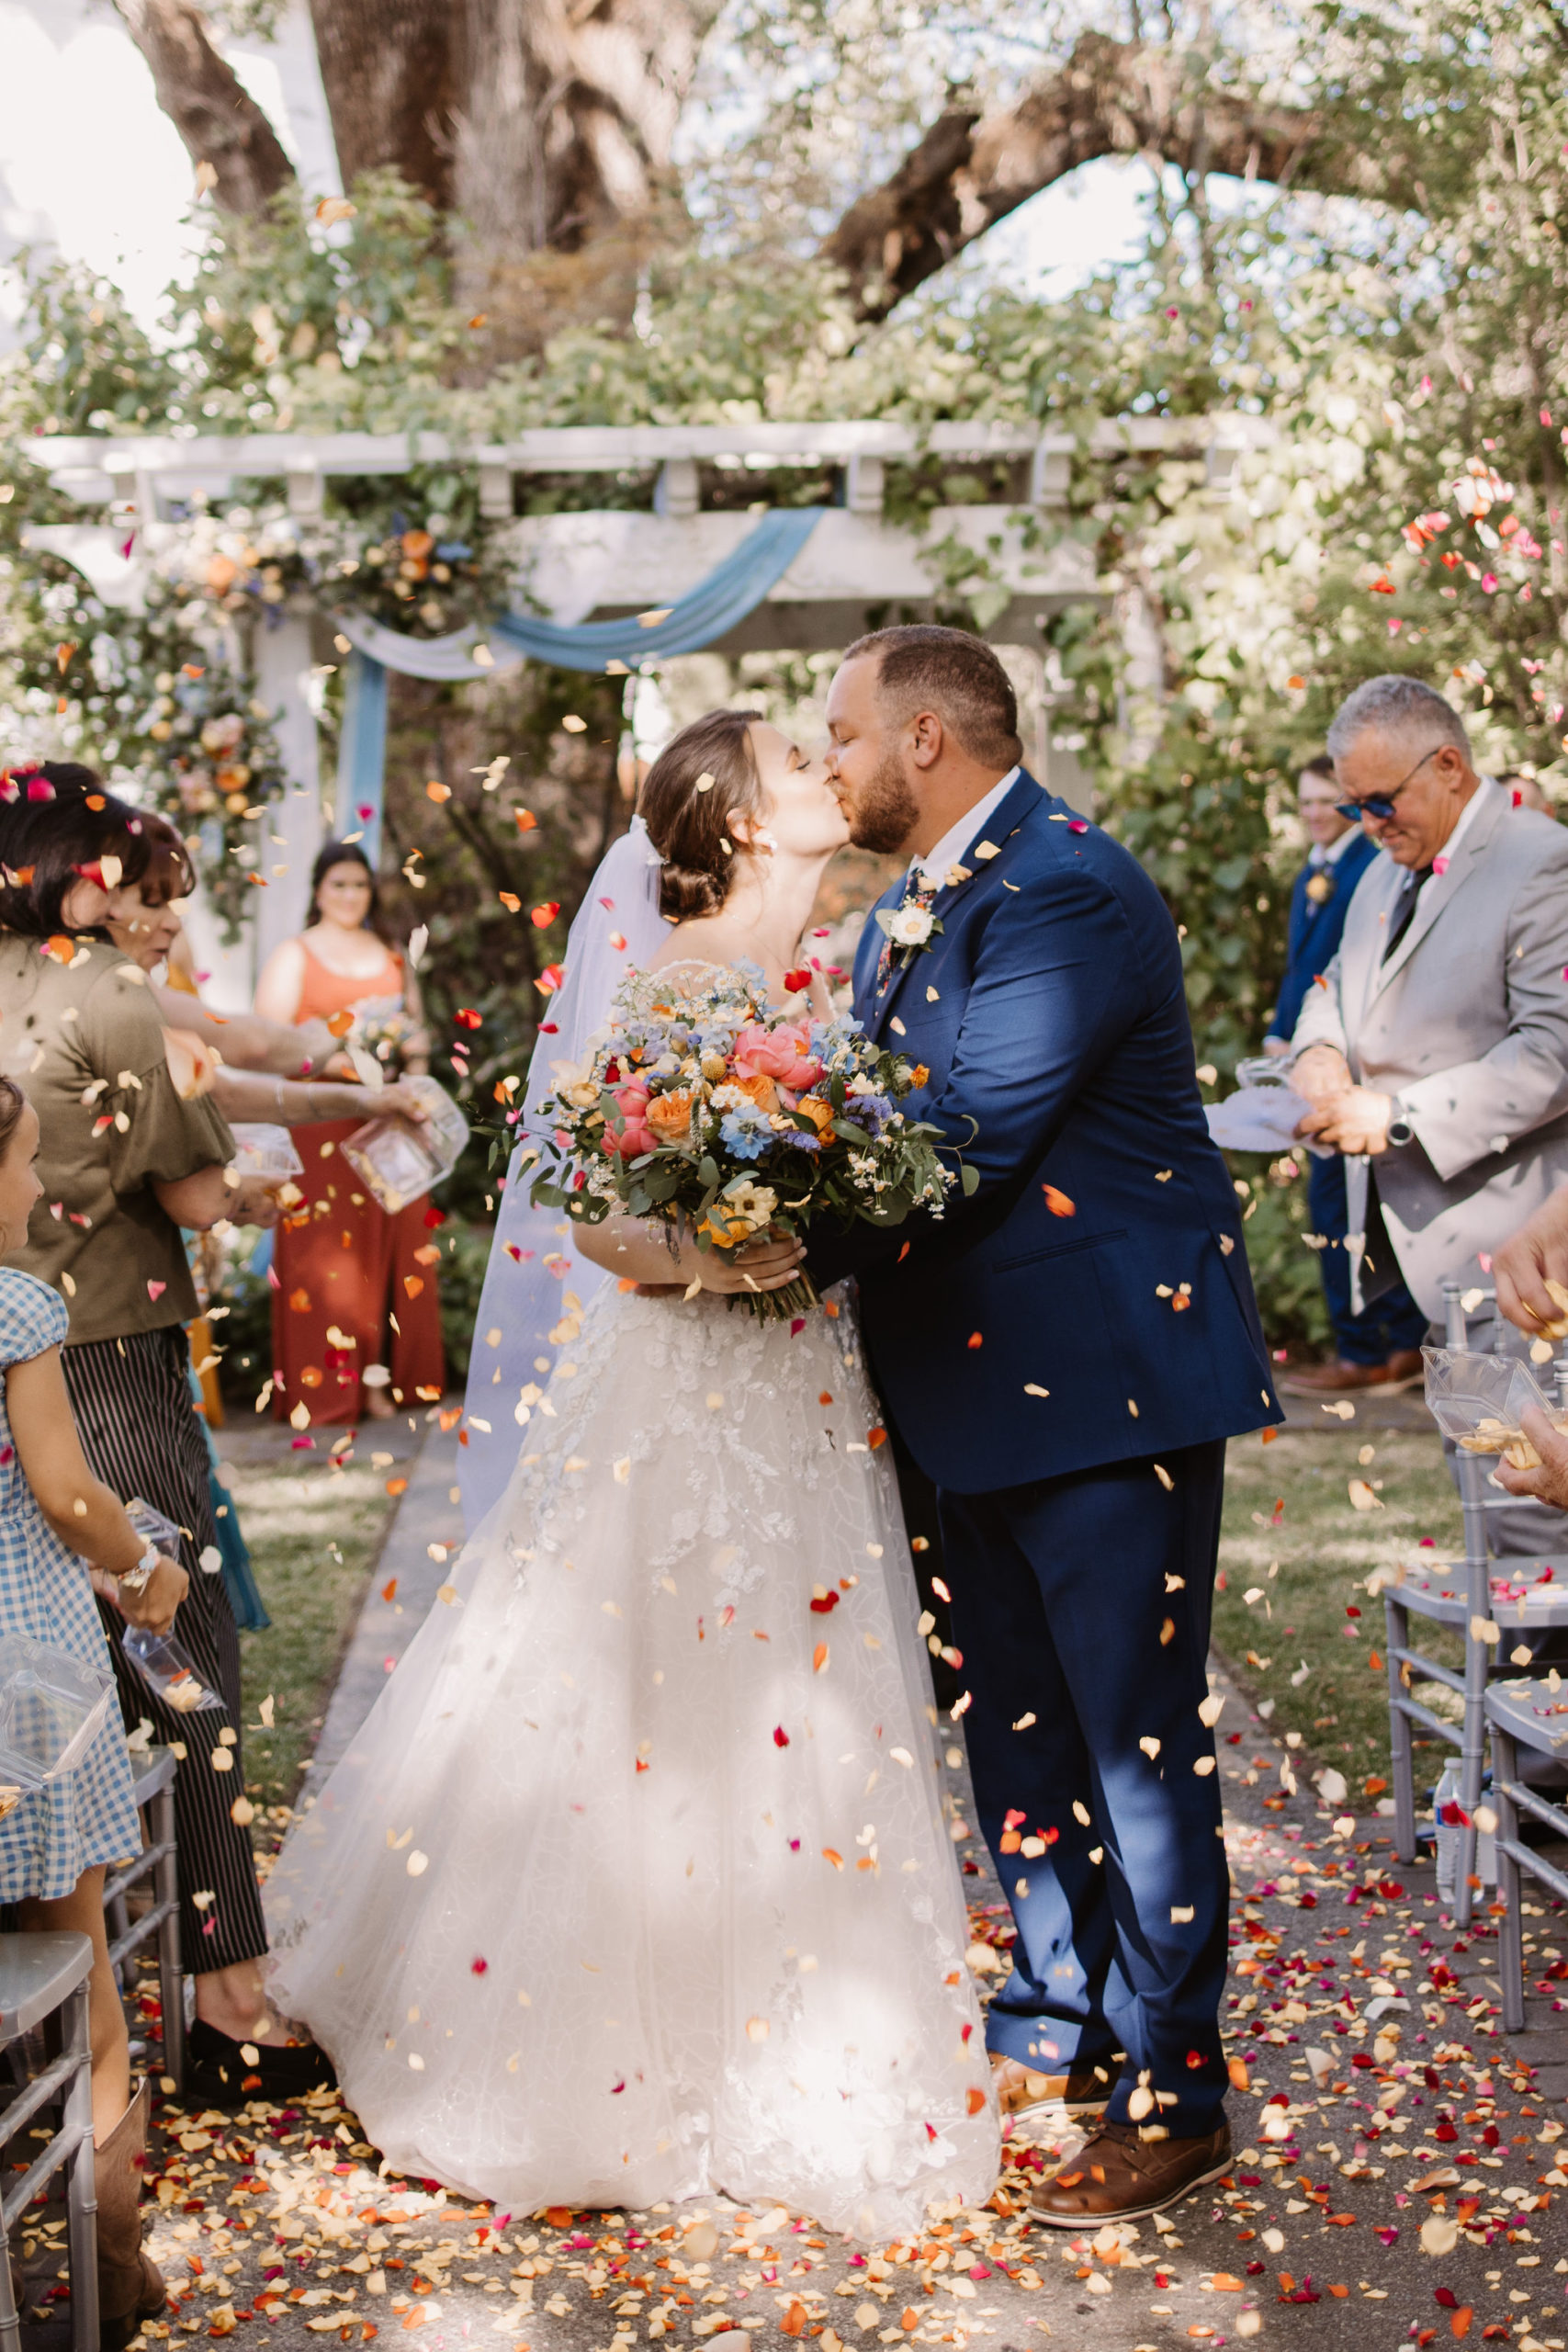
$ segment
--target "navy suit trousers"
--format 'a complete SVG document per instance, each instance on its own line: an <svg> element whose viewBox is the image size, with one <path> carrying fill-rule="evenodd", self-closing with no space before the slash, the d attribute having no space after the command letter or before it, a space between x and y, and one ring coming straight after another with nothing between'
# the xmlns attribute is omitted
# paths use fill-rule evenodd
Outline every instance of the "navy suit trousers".
<svg viewBox="0 0 1568 2352"><path fill-rule="evenodd" d="M1112 2086L1108 2113L1122 2122L1140 2080L1159 2098L1158 2118L1175 2138L1217 2129L1228 2082L1218 2022L1227 1967L1229 1888L1213 1735L1201 1720L1226 1449L1216 1440L1163 1455L1168 1489L1148 1457L1121 1461L991 1493L939 1495L954 1630L973 1702L964 1719L979 1820L1018 1924L1012 1971L988 2011L989 2047L1048 2074L1100 2067Z"/></svg>

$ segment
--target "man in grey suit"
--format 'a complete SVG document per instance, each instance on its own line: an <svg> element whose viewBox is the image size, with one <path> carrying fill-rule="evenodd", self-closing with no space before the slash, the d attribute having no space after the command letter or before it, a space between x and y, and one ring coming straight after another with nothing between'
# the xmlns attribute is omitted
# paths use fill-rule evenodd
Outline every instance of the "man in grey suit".
<svg viewBox="0 0 1568 2352"><path fill-rule="evenodd" d="M1349 907L1340 950L1304 1005L1292 1037L1294 1083L1314 1107L1300 1129L1346 1156L1352 1264L1363 1298L1400 1275L1430 1319L1440 1319L1444 1276L1484 1283L1483 1264L1568 1175L1568 831L1524 808L1476 771L1464 723L1443 697L1413 677L1383 676L1362 684L1340 707L1327 737L1346 811L1358 816L1382 853L1366 870ZM1502 1552L1537 1552L1546 1541L1536 1505L1497 1513L1492 1539ZM1472 1323L1472 1343L1489 1346L1492 1333Z"/></svg>

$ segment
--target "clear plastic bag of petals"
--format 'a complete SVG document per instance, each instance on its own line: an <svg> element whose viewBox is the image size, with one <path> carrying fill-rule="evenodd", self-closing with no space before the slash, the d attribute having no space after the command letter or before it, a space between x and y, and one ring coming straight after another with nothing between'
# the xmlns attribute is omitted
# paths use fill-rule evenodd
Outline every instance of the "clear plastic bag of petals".
<svg viewBox="0 0 1568 2352"><path fill-rule="evenodd" d="M1521 1426L1524 1408L1534 1406L1559 1427L1568 1424L1568 1417L1548 1398L1526 1363L1513 1358L1455 1349L1424 1348L1426 1402L1442 1431L1464 1452L1504 1455L1513 1467L1539 1467L1540 1457Z"/></svg>
<svg viewBox="0 0 1568 2352"><path fill-rule="evenodd" d="M374 1118L345 1139L340 1148L343 1156L385 1211L395 1215L451 1172L468 1139L468 1126L460 1109L434 1080L418 1074L402 1081L408 1087L418 1091L430 1114L426 1123L416 1127L395 1118Z"/></svg>
<svg viewBox="0 0 1568 2352"><path fill-rule="evenodd" d="M107 1718L113 1690L112 1679L59 1646L14 1631L0 1636L0 1815L13 1809L21 1791L39 1788L71 1772Z"/></svg>
<svg viewBox="0 0 1568 2352"><path fill-rule="evenodd" d="M225 1702L220 1694L204 1684L189 1654L173 1635L155 1634L148 1628L128 1625L121 1638L121 1647L152 1689L176 1713L186 1713L223 1709Z"/></svg>

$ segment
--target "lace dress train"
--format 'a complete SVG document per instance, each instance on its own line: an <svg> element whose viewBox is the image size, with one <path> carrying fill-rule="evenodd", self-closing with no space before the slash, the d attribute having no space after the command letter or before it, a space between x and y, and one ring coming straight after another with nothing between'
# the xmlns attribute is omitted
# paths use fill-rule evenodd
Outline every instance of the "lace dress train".
<svg viewBox="0 0 1568 2352"><path fill-rule="evenodd" d="M931 2198L984 2199L997 2177L998 2130L972 1981L961 1886L941 1812L916 1596L887 1457L867 1444L874 1412L848 1317L762 1327L709 1295L687 1303L604 1289L528 1421L513 1478L346 1756L288 1838L267 1889L277 2002L328 2047L366 2131L396 2167L524 2211L547 2203L637 2207L715 2189L782 2200L835 2228L871 2235L915 2226Z"/></svg>

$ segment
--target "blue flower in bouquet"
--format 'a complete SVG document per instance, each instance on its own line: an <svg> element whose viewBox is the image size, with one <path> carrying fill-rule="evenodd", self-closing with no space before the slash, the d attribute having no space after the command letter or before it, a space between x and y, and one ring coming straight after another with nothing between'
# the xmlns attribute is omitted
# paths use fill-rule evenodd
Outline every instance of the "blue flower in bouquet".
<svg viewBox="0 0 1568 2352"><path fill-rule="evenodd" d="M852 1016L839 1014L827 1021L818 1020L812 1022L810 1033L812 1049L819 1058L826 1060L847 1048L852 1048L863 1036L863 1033Z"/></svg>
<svg viewBox="0 0 1568 2352"><path fill-rule="evenodd" d="M722 1142L740 1159L759 1159L773 1144L774 1136L768 1114L752 1105L730 1111L724 1116L720 1131Z"/></svg>
<svg viewBox="0 0 1568 2352"><path fill-rule="evenodd" d="M879 1135L895 1114L895 1104L886 1096L874 1093L852 1093L846 1102L846 1109L850 1116L875 1135Z"/></svg>
<svg viewBox="0 0 1568 2352"><path fill-rule="evenodd" d="M819 1153L822 1148L822 1139L820 1134L790 1127L779 1136L778 1141L811 1154Z"/></svg>

